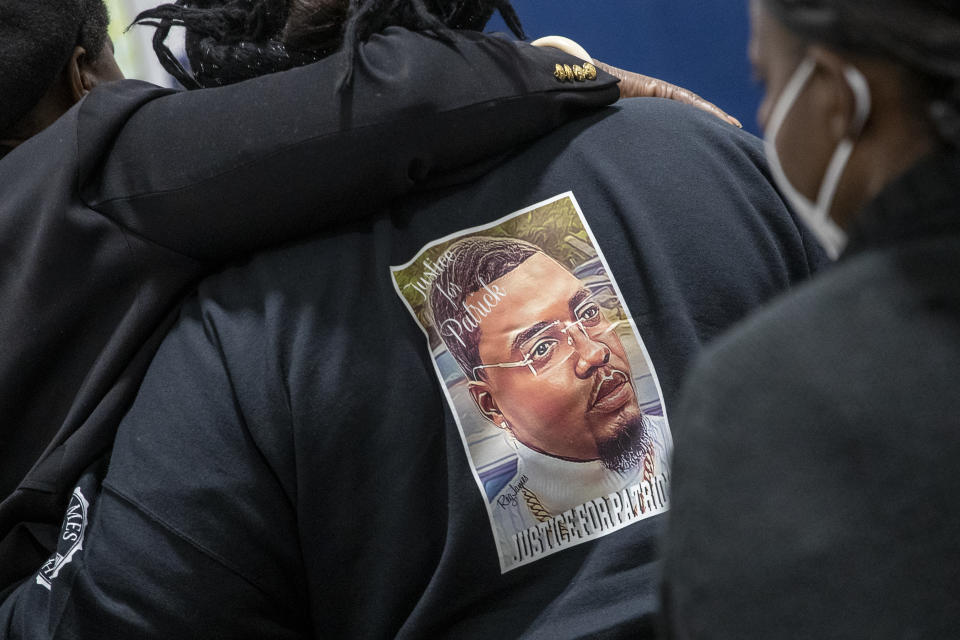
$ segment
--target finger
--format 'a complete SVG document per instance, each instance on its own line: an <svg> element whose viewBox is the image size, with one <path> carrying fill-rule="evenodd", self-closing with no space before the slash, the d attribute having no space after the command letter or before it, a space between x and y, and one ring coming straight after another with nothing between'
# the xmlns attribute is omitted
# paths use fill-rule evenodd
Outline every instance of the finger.
<svg viewBox="0 0 960 640"><path fill-rule="evenodd" d="M712 114L721 119L725 120L742 129L741 123L735 118L725 112L714 104L704 99L696 93L664 81L655 79L656 82L665 85L664 91L669 94L669 98L698 108Z"/></svg>
<svg viewBox="0 0 960 640"><path fill-rule="evenodd" d="M713 115L741 129L743 125L735 118L731 116L715 105L696 94L686 89L658 79L617 68L594 59L595 66L620 79L621 97L657 97L675 100L695 107Z"/></svg>
<svg viewBox="0 0 960 640"><path fill-rule="evenodd" d="M664 97L690 105L712 114L721 119L725 120L742 129L741 123L735 118L725 112L714 104L704 99L696 93L658 79L653 79L654 82L662 85L660 90L664 95Z"/></svg>

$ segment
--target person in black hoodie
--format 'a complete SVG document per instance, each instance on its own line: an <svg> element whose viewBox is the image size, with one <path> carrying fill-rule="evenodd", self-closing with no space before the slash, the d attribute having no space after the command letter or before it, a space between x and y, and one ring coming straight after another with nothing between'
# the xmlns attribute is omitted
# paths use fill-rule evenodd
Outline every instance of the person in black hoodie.
<svg viewBox="0 0 960 640"><path fill-rule="evenodd" d="M593 81L560 82L552 75L556 64L579 62L561 51L538 49L480 35L442 40L400 28L360 43L348 52L305 54L269 44L285 56L287 71L208 91L179 92L121 79L106 32L107 16L102 0L1 0L0 9L0 131L0 297L4 302L0 325L0 592L35 570L53 550L60 520L76 478L108 452L116 426L183 294L202 275L254 249L316 231L335 221L357 220L397 196L428 185L433 179L536 137L585 110L611 102L619 96L615 79L600 72ZM286 14L263 12L260 30L280 30ZM354 70L341 92L344 66ZM464 116L476 126L463 127Z"/></svg>
<svg viewBox="0 0 960 640"><path fill-rule="evenodd" d="M6 308L0 316L0 596L19 578L30 574L52 551L62 513L77 477L107 453L116 427L180 298L200 276L252 250L314 232L336 221L360 219L396 196L426 187L483 158L491 158L619 95L613 78L601 72L592 80L560 81L554 74L558 64L575 65L582 61L555 50L541 50L482 36L434 38L401 28L371 38L381 28L362 7L350 9L351 25L321 46L303 50L282 42L290 14L304 16L304 3L232 1L224 4L215 25L189 32L188 53L198 62L195 74L179 73L168 52L162 59L188 87L223 86L215 91L179 92L121 79L107 34L107 12L102 0L43 2L0 0L0 150L0 256L0 293ZM687 91L612 68L625 95L672 95L724 115ZM457 2L451 20L467 28L497 9L513 17L509 2ZM421 30L443 27L419 14L400 15L393 23ZM176 21L154 12L151 17L166 29ZM349 47L337 51L343 37L350 37ZM249 83L239 81L282 70Z"/></svg>
<svg viewBox="0 0 960 640"><path fill-rule="evenodd" d="M741 325L712 348L689 378L676 423L675 481L665 571L670 638L954 638L960 628L960 495L957 373L960 367L960 9L956 3L915 0L752 0L751 58L767 89L760 116L779 183L839 259L835 266Z"/></svg>

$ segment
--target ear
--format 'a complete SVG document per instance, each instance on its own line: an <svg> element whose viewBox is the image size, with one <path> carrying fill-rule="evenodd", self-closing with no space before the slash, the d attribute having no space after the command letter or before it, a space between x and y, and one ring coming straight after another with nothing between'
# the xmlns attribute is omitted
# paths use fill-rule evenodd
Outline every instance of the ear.
<svg viewBox="0 0 960 640"><path fill-rule="evenodd" d="M817 63L818 80L822 89L821 98L826 101L824 105L828 113L827 124L829 133L838 140L845 138L858 138L865 124L867 105L861 104L864 95L869 95L869 89L863 76L853 68L849 61L832 50L819 45L812 45L807 54ZM855 93L852 83L861 83L865 85L865 92Z"/></svg>
<svg viewBox="0 0 960 640"><path fill-rule="evenodd" d="M90 56L85 48L77 46L74 50L65 70L65 80L69 98L72 104L76 103L94 88L102 83L120 79L124 76L115 62L112 48L105 46L95 61L91 61Z"/></svg>
<svg viewBox="0 0 960 640"><path fill-rule="evenodd" d="M81 99L88 93L92 86L86 86L90 79L85 79L85 73L84 68L87 67L87 53L84 47L75 47L65 70L66 81L70 98L74 104Z"/></svg>
<svg viewBox="0 0 960 640"><path fill-rule="evenodd" d="M505 419L499 408L488 384L483 381L471 381L468 385L468 389L475 403L482 414L497 427L503 429L508 429L507 424Z"/></svg>

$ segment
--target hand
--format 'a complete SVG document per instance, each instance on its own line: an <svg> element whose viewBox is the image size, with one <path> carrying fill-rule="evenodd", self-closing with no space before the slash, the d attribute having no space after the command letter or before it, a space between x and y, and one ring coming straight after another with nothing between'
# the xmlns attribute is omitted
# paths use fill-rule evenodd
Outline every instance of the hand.
<svg viewBox="0 0 960 640"><path fill-rule="evenodd" d="M621 98L636 97L656 97L674 100L696 107L740 128L741 124L737 119L727 114L717 106L705 100L698 95L688 90L658 79L614 67L594 59L593 63L600 69L620 79L619 83Z"/></svg>

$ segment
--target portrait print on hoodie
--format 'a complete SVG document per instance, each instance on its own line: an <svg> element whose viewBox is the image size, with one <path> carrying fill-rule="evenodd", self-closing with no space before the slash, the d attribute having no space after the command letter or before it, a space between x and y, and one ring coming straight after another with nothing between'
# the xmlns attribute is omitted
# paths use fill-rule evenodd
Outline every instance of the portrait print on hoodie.
<svg viewBox="0 0 960 640"><path fill-rule="evenodd" d="M396 290L426 336L431 358L457 423L474 478L488 512L502 573L667 511L672 440L656 372L615 279L571 191L489 223L440 238L423 247L408 263L390 268Z"/></svg>

